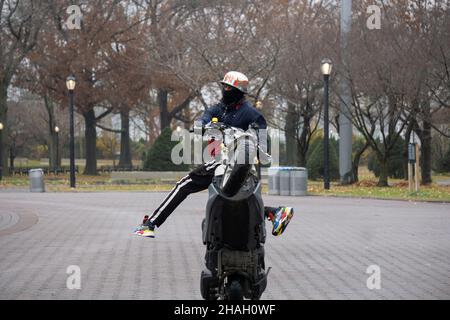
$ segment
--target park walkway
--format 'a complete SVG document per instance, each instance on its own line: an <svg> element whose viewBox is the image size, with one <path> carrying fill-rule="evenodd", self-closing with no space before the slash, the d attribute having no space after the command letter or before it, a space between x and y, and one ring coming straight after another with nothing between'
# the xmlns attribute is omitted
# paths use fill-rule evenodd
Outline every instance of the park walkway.
<svg viewBox="0 0 450 320"><path fill-rule="evenodd" d="M199 279L203 264L204 247L201 241L201 225L207 194L203 192L189 197L157 232L157 239L141 238L130 234L145 213L150 211L166 194L153 192L144 193L116 192L94 193L54 193L0 192L0 299L200 299ZM272 267L264 299L450 299L450 204L428 203L310 196L306 197L263 196L267 205L287 205L295 207L295 215L285 234L279 237L270 236L271 225L267 221L266 265ZM81 273L81 289L67 289L68 266L78 266ZM365 272L374 268L380 271L380 289L368 289L366 280L373 275Z"/></svg>

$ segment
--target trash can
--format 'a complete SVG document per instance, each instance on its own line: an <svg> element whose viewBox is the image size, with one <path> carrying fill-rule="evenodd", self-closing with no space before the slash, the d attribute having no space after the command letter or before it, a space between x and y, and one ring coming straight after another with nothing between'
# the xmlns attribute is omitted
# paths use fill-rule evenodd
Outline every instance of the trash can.
<svg viewBox="0 0 450 320"><path fill-rule="evenodd" d="M303 196L307 195L307 169L303 167L293 167L290 171L290 195L293 196Z"/></svg>
<svg viewBox="0 0 450 320"><path fill-rule="evenodd" d="M279 167L269 167L268 170L268 194L271 195L279 195L280 193L280 182L279 171Z"/></svg>
<svg viewBox="0 0 450 320"><path fill-rule="evenodd" d="M30 171L29 169L30 188L30 192L45 192L44 179L44 173L42 169L31 169Z"/></svg>
<svg viewBox="0 0 450 320"><path fill-rule="evenodd" d="M289 167L280 167L279 170L280 190L280 195L287 196L291 195L290 194L290 172L291 168Z"/></svg>

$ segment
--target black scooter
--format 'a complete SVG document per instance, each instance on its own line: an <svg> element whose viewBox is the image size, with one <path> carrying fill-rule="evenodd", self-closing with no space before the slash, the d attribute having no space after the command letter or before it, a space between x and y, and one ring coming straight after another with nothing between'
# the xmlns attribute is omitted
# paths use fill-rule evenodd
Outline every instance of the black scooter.
<svg viewBox="0 0 450 320"><path fill-rule="evenodd" d="M268 271L265 271L264 252L264 244L266 238L264 208L261 192L259 157L260 152L257 129L254 125L253 130L245 132L239 129L228 127L216 122L212 127L224 133L224 146L222 150L225 160L222 166L222 170L217 170L212 183L209 187L209 197L206 209L206 216L202 223L203 242L206 246L205 264L206 268L201 272L201 293L203 298L207 300L240 300L245 299L259 300L266 287ZM259 160L252 164L254 158Z"/></svg>

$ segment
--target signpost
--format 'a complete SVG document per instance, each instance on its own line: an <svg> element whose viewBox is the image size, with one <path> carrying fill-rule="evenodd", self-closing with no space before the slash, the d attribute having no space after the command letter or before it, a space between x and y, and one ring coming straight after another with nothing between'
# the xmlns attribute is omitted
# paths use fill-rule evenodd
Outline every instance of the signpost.
<svg viewBox="0 0 450 320"><path fill-rule="evenodd" d="M413 192L413 188L416 192L419 191L419 161L418 156L419 152L419 148L418 144L414 143L409 143L408 148L408 176L409 192Z"/></svg>

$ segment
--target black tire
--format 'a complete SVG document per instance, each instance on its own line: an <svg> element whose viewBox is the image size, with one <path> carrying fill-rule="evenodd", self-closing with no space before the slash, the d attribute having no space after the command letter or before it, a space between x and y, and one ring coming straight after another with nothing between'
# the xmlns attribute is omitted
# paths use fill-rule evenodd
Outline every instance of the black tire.
<svg viewBox="0 0 450 320"><path fill-rule="evenodd" d="M231 197L237 194L242 186L246 180L248 175L251 168L251 165L247 164L238 164L233 167L233 168L227 181L222 190L225 195L229 197Z"/></svg>
<svg viewBox="0 0 450 320"><path fill-rule="evenodd" d="M208 300L216 300L218 299L217 295L213 294L211 286L215 285L214 284L213 282L214 282L210 272L203 270L202 269L200 280L200 289L203 299Z"/></svg>
<svg viewBox="0 0 450 320"><path fill-rule="evenodd" d="M229 300L243 300L243 289L239 281L237 280L233 280L229 285L227 289L227 295Z"/></svg>

